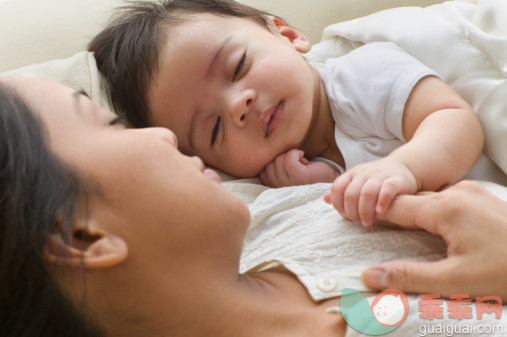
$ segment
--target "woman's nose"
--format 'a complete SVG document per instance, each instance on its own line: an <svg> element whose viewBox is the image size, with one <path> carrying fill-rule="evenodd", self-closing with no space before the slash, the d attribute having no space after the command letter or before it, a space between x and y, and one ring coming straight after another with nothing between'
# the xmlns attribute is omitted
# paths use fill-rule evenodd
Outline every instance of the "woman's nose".
<svg viewBox="0 0 507 337"><path fill-rule="evenodd" d="M239 127L243 127L247 121L247 116L251 109L252 104L256 98L256 92L251 89L247 89L238 94L229 93L227 97L225 98L226 104L225 110L229 113L232 120L235 125Z"/></svg>
<svg viewBox="0 0 507 337"><path fill-rule="evenodd" d="M152 136L160 138L166 141L172 145L177 148L178 143L175 134L170 130L166 128L160 127L148 127L150 128L137 129L141 132L149 135Z"/></svg>

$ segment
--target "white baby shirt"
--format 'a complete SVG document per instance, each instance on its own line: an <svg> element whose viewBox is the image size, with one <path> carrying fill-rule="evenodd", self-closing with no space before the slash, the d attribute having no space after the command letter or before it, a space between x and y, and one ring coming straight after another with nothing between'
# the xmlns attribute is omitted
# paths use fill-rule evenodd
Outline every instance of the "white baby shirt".
<svg viewBox="0 0 507 337"><path fill-rule="evenodd" d="M393 43L389 42L377 42L362 46L341 57L327 60L321 74L325 87L335 125L335 140L344 158L346 170L359 164L379 159L384 157L405 143L402 130L402 121L405 104L414 86L424 77L437 74Z"/></svg>

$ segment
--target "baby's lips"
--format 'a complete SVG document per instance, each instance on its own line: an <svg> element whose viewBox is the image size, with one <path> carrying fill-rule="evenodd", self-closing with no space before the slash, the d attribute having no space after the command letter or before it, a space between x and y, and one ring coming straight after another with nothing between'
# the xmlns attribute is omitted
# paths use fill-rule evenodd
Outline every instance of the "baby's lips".
<svg viewBox="0 0 507 337"><path fill-rule="evenodd" d="M217 172L211 169L207 168L206 167L203 171L203 173L206 177L212 181L219 183L221 182L221 179Z"/></svg>

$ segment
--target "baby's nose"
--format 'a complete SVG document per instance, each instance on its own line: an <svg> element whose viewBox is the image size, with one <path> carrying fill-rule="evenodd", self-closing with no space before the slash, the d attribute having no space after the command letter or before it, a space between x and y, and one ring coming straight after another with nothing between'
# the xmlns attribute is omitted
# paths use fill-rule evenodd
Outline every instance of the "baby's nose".
<svg viewBox="0 0 507 337"><path fill-rule="evenodd" d="M242 91L239 95L230 98L228 110L230 111L233 123L239 127L243 127L247 121L247 116L256 97L255 91L250 89Z"/></svg>

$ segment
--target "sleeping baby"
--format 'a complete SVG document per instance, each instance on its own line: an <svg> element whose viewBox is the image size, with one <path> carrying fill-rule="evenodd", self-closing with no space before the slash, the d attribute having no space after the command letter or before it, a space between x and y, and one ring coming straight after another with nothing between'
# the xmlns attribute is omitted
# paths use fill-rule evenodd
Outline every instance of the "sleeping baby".
<svg viewBox="0 0 507 337"><path fill-rule="evenodd" d="M99 68L109 82L113 104L125 111L132 126L158 125L170 128L177 135L179 148L184 153L199 156L209 165L237 177L251 177L259 175L265 185L276 187L324 182L334 182L324 201L332 204L343 217L367 226L372 224L376 214L383 214L397 194L411 194L424 190L436 190L460 180L471 168L481 153L483 145L483 132L471 106L430 69L393 43L383 42L367 44L341 57L328 60L320 72L300 55L310 50L310 43L303 34L272 15L229 0L214 0L215 6L206 6L211 1L191 1L176 0L165 5L159 16L147 17L142 11L142 6L132 6L90 43L90 50L95 52ZM135 26L143 20L153 20L151 28L163 30L162 40L147 36L153 33L145 29L146 38L125 38L120 29ZM110 41L132 45L136 53L126 53L118 62L125 62L114 69L108 69L109 60L117 54L110 46ZM140 62L139 55L149 55ZM117 74L123 68L126 74Z"/></svg>

